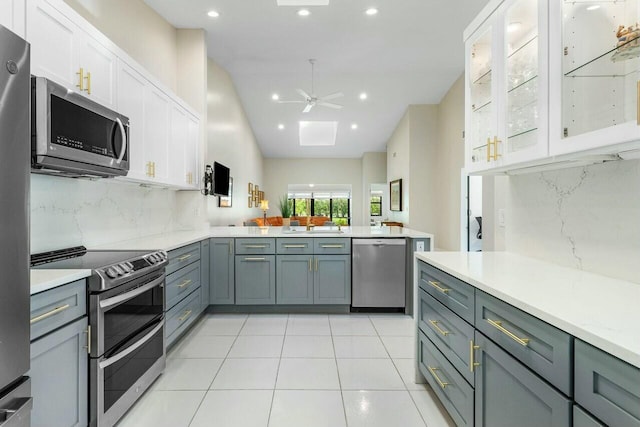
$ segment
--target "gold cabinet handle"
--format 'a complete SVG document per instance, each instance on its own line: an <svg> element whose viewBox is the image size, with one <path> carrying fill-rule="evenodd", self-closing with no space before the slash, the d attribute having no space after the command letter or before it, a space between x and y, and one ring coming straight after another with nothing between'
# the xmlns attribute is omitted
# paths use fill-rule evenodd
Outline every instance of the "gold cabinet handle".
<svg viewBox="0 0 640 427"><path fill-rule="evenodd" d="M425 281L423 278L422 280L430 285L439 291L446 294L447 293L452 289L441 287L439 282L431 281Z"/></svg>
<svg viewBox="0 0 640 427"><path fill-rule="evenodd" d="M310 257L308 261L310 262L308 262L309 266L309 270L311 273L312 269L312 258Z"/></svg>
<svg viewBox="0 0 640 427"><path fill-rule="evenodd" d="M267 245L260 245L246 244L244 245L246 248L253 249L262 249L267 248Z"/></svg>
<svg viewBox="0 0 640 427"><path fill-rule="evenodd" d="M186 311L185 312L179 319L178 318L179 322L181 322L188 318L192 314L192 310L190 309Z"/></svg>
<svg viewBox="0 0 640 427"><path fill-rule="evenodd" d="M316 272L318 271L319 261L317 257L315 260L315 270Z"/></svg>
<svg viewBox="0 0 640 427"><path fill-rule="evenodd" d="M182 256L178 258L178 261L183 261L191 257L192 255L193 254L189 254Z"/></svg>
<svg viewBox="0 0 640 427"><path fill-rule="evenodd" d="M491 160L491 148L492 142L490 138L487 138L487 162L490 162Z"/></svg>
<svg viewBox="0 0 640 427"><path fill-rule="evenodd" d="M321 248L344 248L344 244L321 244Z"/></svg>
<svg viewBox="0 0 640 427"><path fill-rule="evenodd" d="M65 305L57 307L54 309L48 312L30 319L30 324L34 324L39 322L50 317L60 313L70 308L70 304L65 304Z"/></svg>
<svg viewBox="0 0 640 427"><path fill-rule="evenodd" d="M181 289L191 284L192 282L192 280L190 279L186 280L184 282L177 286L177 287Z"/></svg>
<svg viewBox="0 0 640 427"><path fill-rule="evenodd" d="M230 255L233 254L233 241L231 241L233 240L229 241L229 253Z"/></svg>
<svg viewBox="0 0 640 427"><path fill-rule="evenodd" d="M85 91L90 95L91 93L91 73L89 72L87 72L85 77L87 84Z"/></svg>
<svg viewBox="0 0 640 427"><path fill-rule="evenodd" d="M154 179L156 176L156 166L155 162L152 162L152 172Z"/></svg>
<svg viewBox="0 0 640 427"><path fill-rule="evenodd" d="M517 336L512 332L508 330L502 326L502 321L496 321L491 319L487 319L487 322L494 327L515 341L524 346L528 346L530 339L526 338L521 338Z"/></svg>
<svg viewBox="0 0 640 427"><path fill-rule="evenodd" d="M87 349L87 353L90 354L91 352L91 327L89 324L84 332L86 333L87 337L87 345L85 346L82 347L86 349Z"/></svg>
<svg viewBox="0 0 640 427"><path fill-rule="evenodd" d="M79 84L75 85L81 90L79 91L84 91L84 78L85 80L84 74L84 70L82 67L78 70L80 71L75 74L79 76Z"/></svg>
<svg viewBox="0 0 640 427"><path fill-rule="evenodd" d="M284 247L287 248L306 248L306 246L305 244L291 245L286 245L285 243Z"/></svg>
<svg viewBox="0 0 640 427"><path fill-rule="evenodd" d="M440 379L436 372L440 370L438 369L440 368L428 367L428 369L439 385L442 389L445 389L447 385L451 385L447 382L445 382Z"/></svg>
<svg viewBox="0 0 640 427"><path fill-rule="evenodd" d="M246 261L248 261L257 262L266 261L266 258L262 257L248 257L243 259Z"/></svg>
<svg viewBox="0 0 640 427"><path fill-rule="evenodd" d="M494 148L493 160L497 161L499 157L502 157L502 155L498 153L498 143L502 143L503 142L496 137L498 136L494 136L493 146Z"/></svg>
<svg viewBox="0 0 640 427"><path fill-rule="evenodd" d="M442 329L438 326L439 321L433 320L428 320L429 322L441 335L446 336L450 334L450 331L446 331Z"/></svg>
<svg viewBox="0 0 640 427"><path fill-rule="evenodd" d="M151 162L147 162L146 165L146 175L150 177L152 176L151 173Z"/></svg>
<svg viewBox="0 0 640 427"><path fill-rule="evenodd" d="M469 364L470 372L474 372L474 368L480 365L480 363L476 362L475 361L475 350L479 349L480 347L476 345L474 345L473 340L470 340L470 360Z"/></svg>

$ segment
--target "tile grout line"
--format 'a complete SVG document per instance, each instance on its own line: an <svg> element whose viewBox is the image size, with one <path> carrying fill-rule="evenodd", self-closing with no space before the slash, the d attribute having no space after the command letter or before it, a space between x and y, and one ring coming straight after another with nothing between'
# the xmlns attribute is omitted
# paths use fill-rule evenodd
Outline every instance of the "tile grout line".
<svg viewBox="0 0 640 427"><path fill-rule="evenodd" d="M267 423L265 427L268 427L270 423L272 411L273 411L273 407L275 400L275 395L277 384L282 358L284 347L286 341L288 325L290 317L290 314L287 314L287 320L285 324L285 328L284 333L280 355L278 362L278 367L276 372L276 376L273 387L271 402L267 419Z"/></svg>
<svg viewBox="0 0 640 427"><path fill-rule="evenodd" d="M335 344L332 326L331 325L331 320L329 317L329 326L332 345L333 350L334 354L334 361L338 378L339 388L343 409L343 413L345 422L345 427L348 427L349 424L346 412L346 407L343 390L338 363L337 353L335 348Z"/></svg>

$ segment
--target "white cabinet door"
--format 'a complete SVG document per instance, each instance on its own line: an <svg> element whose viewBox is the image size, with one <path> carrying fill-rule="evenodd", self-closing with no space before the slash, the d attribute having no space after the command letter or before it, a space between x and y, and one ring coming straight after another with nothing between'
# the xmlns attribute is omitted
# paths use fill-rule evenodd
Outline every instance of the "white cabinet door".
<svg viewBox="0 0 640 427"><path fill-rule="evenodd" d="M200 129L199 120L192 116L188 116L188 135L185 156L185 165L186 173L189 174L189 186L192 188L199 188L200 180L198 164L199 160L199 137Z"/></svg>
<svg viewBox="0 0 640 427"><path fill-rule="evenodd" d="M640 118L638 114L638 104L640 96L640 38L636 38L640 30L640 0L575 2L564 0L551 2L550 11L550 112L550 155L557 155L593 149L603 152L617 152L621 144L625 144L625 148L638 147L640 139ZM618 35L619 26L623 27Z"/></svg>
<svg viewBox="0 0 640 427"><path fill-rule="evenodd" d="M169 142L169 181L171 184L183 187L188 185L188 177L185 168L185 156L188 132L188 123L187 114L185 110L177 104L172 103L171 108L171 138Z"/></svg>
<svg viewBox="0 0 640 427"><path fill-rule="evenodd" d="M165 94L154 86L150 84L146 87L145 102L145 117L144 121L145 133L145 150L149 164L145 165L151 169L151 180L161 183L168 183L168 145L170 133L170 100Z"/></svg>
<svg viewBox="0 0 640 427"><path fill-rule="evenodd" d="M116 87L116 63L117 59L115 55L86 33L79 33L77 43L80 65L83 69L85 74L85 89L82 93L97 102L109 108L116 109L115 95Z"/></svg>
<svg viewBox="0 0 640 427"><path fill-rule="evenodd" d="M0 0L0 24L6 27L22 37L25 36L25 0Z"/></svg>
<svg viewBox="0 0 640 427"><path fill-rule="evenodd" d="M46 2L35 0L28 0L27 5L27 17L26 38L31 44L31 71L34 75L48 78L70 89L80 91L80 84L85 82L80 80L77 53L75 46L78 29L72 22Z"/></svg>
<svg viewBox="0 0 640 427"><path fill-rule="evenodd" d="M145 106L144 102L145 98L147 83L146 79L122 61L118 61L118 80L117 99L118 109L120 113L128 117L130 121L130 134L129 159L130 169L127 177L139 180L146 180L150 178L149 174L150 170L146 166L148 161L145 152Z"/></svg>

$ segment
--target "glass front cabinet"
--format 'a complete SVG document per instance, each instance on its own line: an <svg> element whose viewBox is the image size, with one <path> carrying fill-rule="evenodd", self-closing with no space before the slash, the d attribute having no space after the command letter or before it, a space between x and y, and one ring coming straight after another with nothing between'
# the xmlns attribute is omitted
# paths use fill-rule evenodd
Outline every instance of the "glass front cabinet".
<svg viewBox="0 0 640 427"><path fill-rule="evenodd" d="M552 77L550 89L551 98L550 155L559 155L579 151L616 146L614 150L598 150L603 153L624 151L638 146L632 142L640 140L640 118L638 108L640 93L640 29L639 0L591 1L552 1L550 13L552 26L550 44L554 47L550 60Z"/></svg>
<svg viewBox="0 0 640 427"><path fill-rule="evenodd" d="M466 39L466 167L469 172L479 172L542 158L548 154L547 118L548 102L547 23L548 9L546 0L511 0L501 3L494 11L490 10L492 3L488 7L491 13L484 21L481 15L476 21L482 22L477 28L471 31Z"/></svg>

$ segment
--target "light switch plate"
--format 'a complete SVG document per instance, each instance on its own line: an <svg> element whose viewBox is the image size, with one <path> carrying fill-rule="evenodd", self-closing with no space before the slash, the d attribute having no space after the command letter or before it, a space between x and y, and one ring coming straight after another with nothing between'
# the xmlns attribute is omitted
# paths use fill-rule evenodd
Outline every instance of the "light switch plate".
<svg viewBox="0 0 640 427"><path fill-rule="evenodd" d="M505 210L503 209L499 209L498 212L498 225L501 227L505 227Z"/></svg>
<svg viewBox="0 0 640 427"><path fill-rule="evenodd" d="M424 241L418 241L416 247L418 252L422 252L426 250L425 249Z"/></svg>

